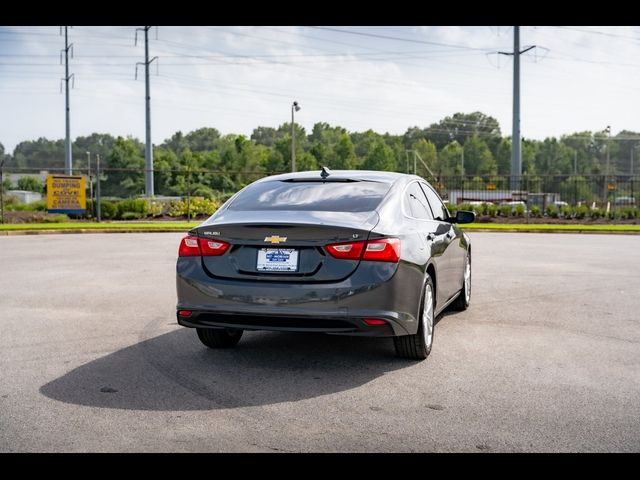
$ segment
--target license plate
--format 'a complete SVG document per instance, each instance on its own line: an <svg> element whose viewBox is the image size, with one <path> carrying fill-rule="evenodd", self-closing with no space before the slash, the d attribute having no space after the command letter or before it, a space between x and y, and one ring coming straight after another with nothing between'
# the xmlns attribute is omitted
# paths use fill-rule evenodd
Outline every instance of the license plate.
<svg viewBox="0 0 640 480"><path fill-rule="evenodd" d="M292 249L268 248L263 248L258 251L257 266L257 271L288 272L296 272L298 269L298 250Z"/></svg>

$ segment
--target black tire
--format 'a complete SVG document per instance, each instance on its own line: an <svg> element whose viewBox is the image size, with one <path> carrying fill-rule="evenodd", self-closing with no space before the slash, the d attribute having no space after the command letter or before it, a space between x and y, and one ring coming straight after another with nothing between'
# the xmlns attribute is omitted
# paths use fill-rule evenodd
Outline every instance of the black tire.
<svg viewBox="0 0 640 480"><path fill-rule="evenodd" d="M395 352L398 357L416 360L425 360L431 351L433 343L435 319L435 291L431 277L427 276L420 305L420 319L417 333L412 335L407 335L394 337ZM430 342L425 337L425 302L427 297L426 293L429 288L431 292L431 331Z"/></svg>
<svg viewBox="0 0 640 480"><path fill-rule="evenodd" d="M463 270L463 287L459 295L456 299L452 304L452 309L460 311L464 311L469 307L470 303L471 281L471 256L469 252L467 252L466 257L466 261L468 262L469 270L469 278L468 287L465 278L465 272L467 264L465 262L465 266Z"/></svg>
<svg viewBox="0 0 640 480"><path fill-rule="evenodd" d="M216 349L219 348L228 348L235 347L242 337L243 331L240 329L232 330L203 328L197 328L197 334L201 342L208 347Z"/></svg>

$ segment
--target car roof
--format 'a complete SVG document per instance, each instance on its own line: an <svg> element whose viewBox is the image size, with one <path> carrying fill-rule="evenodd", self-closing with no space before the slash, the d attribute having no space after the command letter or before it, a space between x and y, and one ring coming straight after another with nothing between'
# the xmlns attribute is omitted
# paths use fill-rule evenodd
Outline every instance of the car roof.
<svg viewBox="0 0 640 480"><path fill-rule="evenodd" d="M357 170L331 170L329 175L325 181L343 181L347 180L362 181L371 181L391 184L401 178L409 178L411 177L420 178L415 176L401 173L381 171ZM295 180L298 181L322 181L321 170L307 171L274 175L258 180L258 182Z"/></svg>

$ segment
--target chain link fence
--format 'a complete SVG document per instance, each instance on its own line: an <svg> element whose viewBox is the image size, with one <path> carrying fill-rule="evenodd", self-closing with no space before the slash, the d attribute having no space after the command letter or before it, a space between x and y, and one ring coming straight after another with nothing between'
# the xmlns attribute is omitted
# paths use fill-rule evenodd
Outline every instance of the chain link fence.
<svg viewBox="0 0 640 480"><path fill-rule="evenodd" d="M154 170L154 198L145 198L145 169L108 168L94 169L75 169L73 175L84 175L87 180L87 218L113 220L130 220L144 218L197 218L209 215L238 190L262 177L285 172L249 171L217 171L183 168L178 169L158 168ZM639 208L640 175L525 175L516 177L491 175L475 176L459 176L427 178L449 205L507 205L522 204L526 212L536 208L543 213L551 206L578 206L615 212L618 208ZM46 177L51 174L62 174L64 169L56 168L37 170L4 166L0 171L3 185L1 202L3 211L19 208L29 208L20 205L35 203L42 209L46 196Z"/></svg>

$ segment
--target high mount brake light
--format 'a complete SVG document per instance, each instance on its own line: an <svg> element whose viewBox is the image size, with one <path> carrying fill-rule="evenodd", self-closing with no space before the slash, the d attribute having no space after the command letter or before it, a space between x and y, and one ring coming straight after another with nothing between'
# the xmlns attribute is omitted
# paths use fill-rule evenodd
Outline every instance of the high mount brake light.
<svg viewBox="0 0 640 480"><path fill-rule="evenodd" d="M391 262L397 263L400 258L400 240L396 238L383 238L385 239L373 240L367 242L361 241L326 245L325 249L329 254L335 258L342 259L374 261Z"/></svg>
<svg viewBox="0 0 640 480"><path fill-rule="evenodd" d="M229 249L230 245L229 243L218 240L214 241L212 240L199 238L194 236L186 236L181 240L179 248L179 257L194 256L218 256L224 254Z"/></svg>

